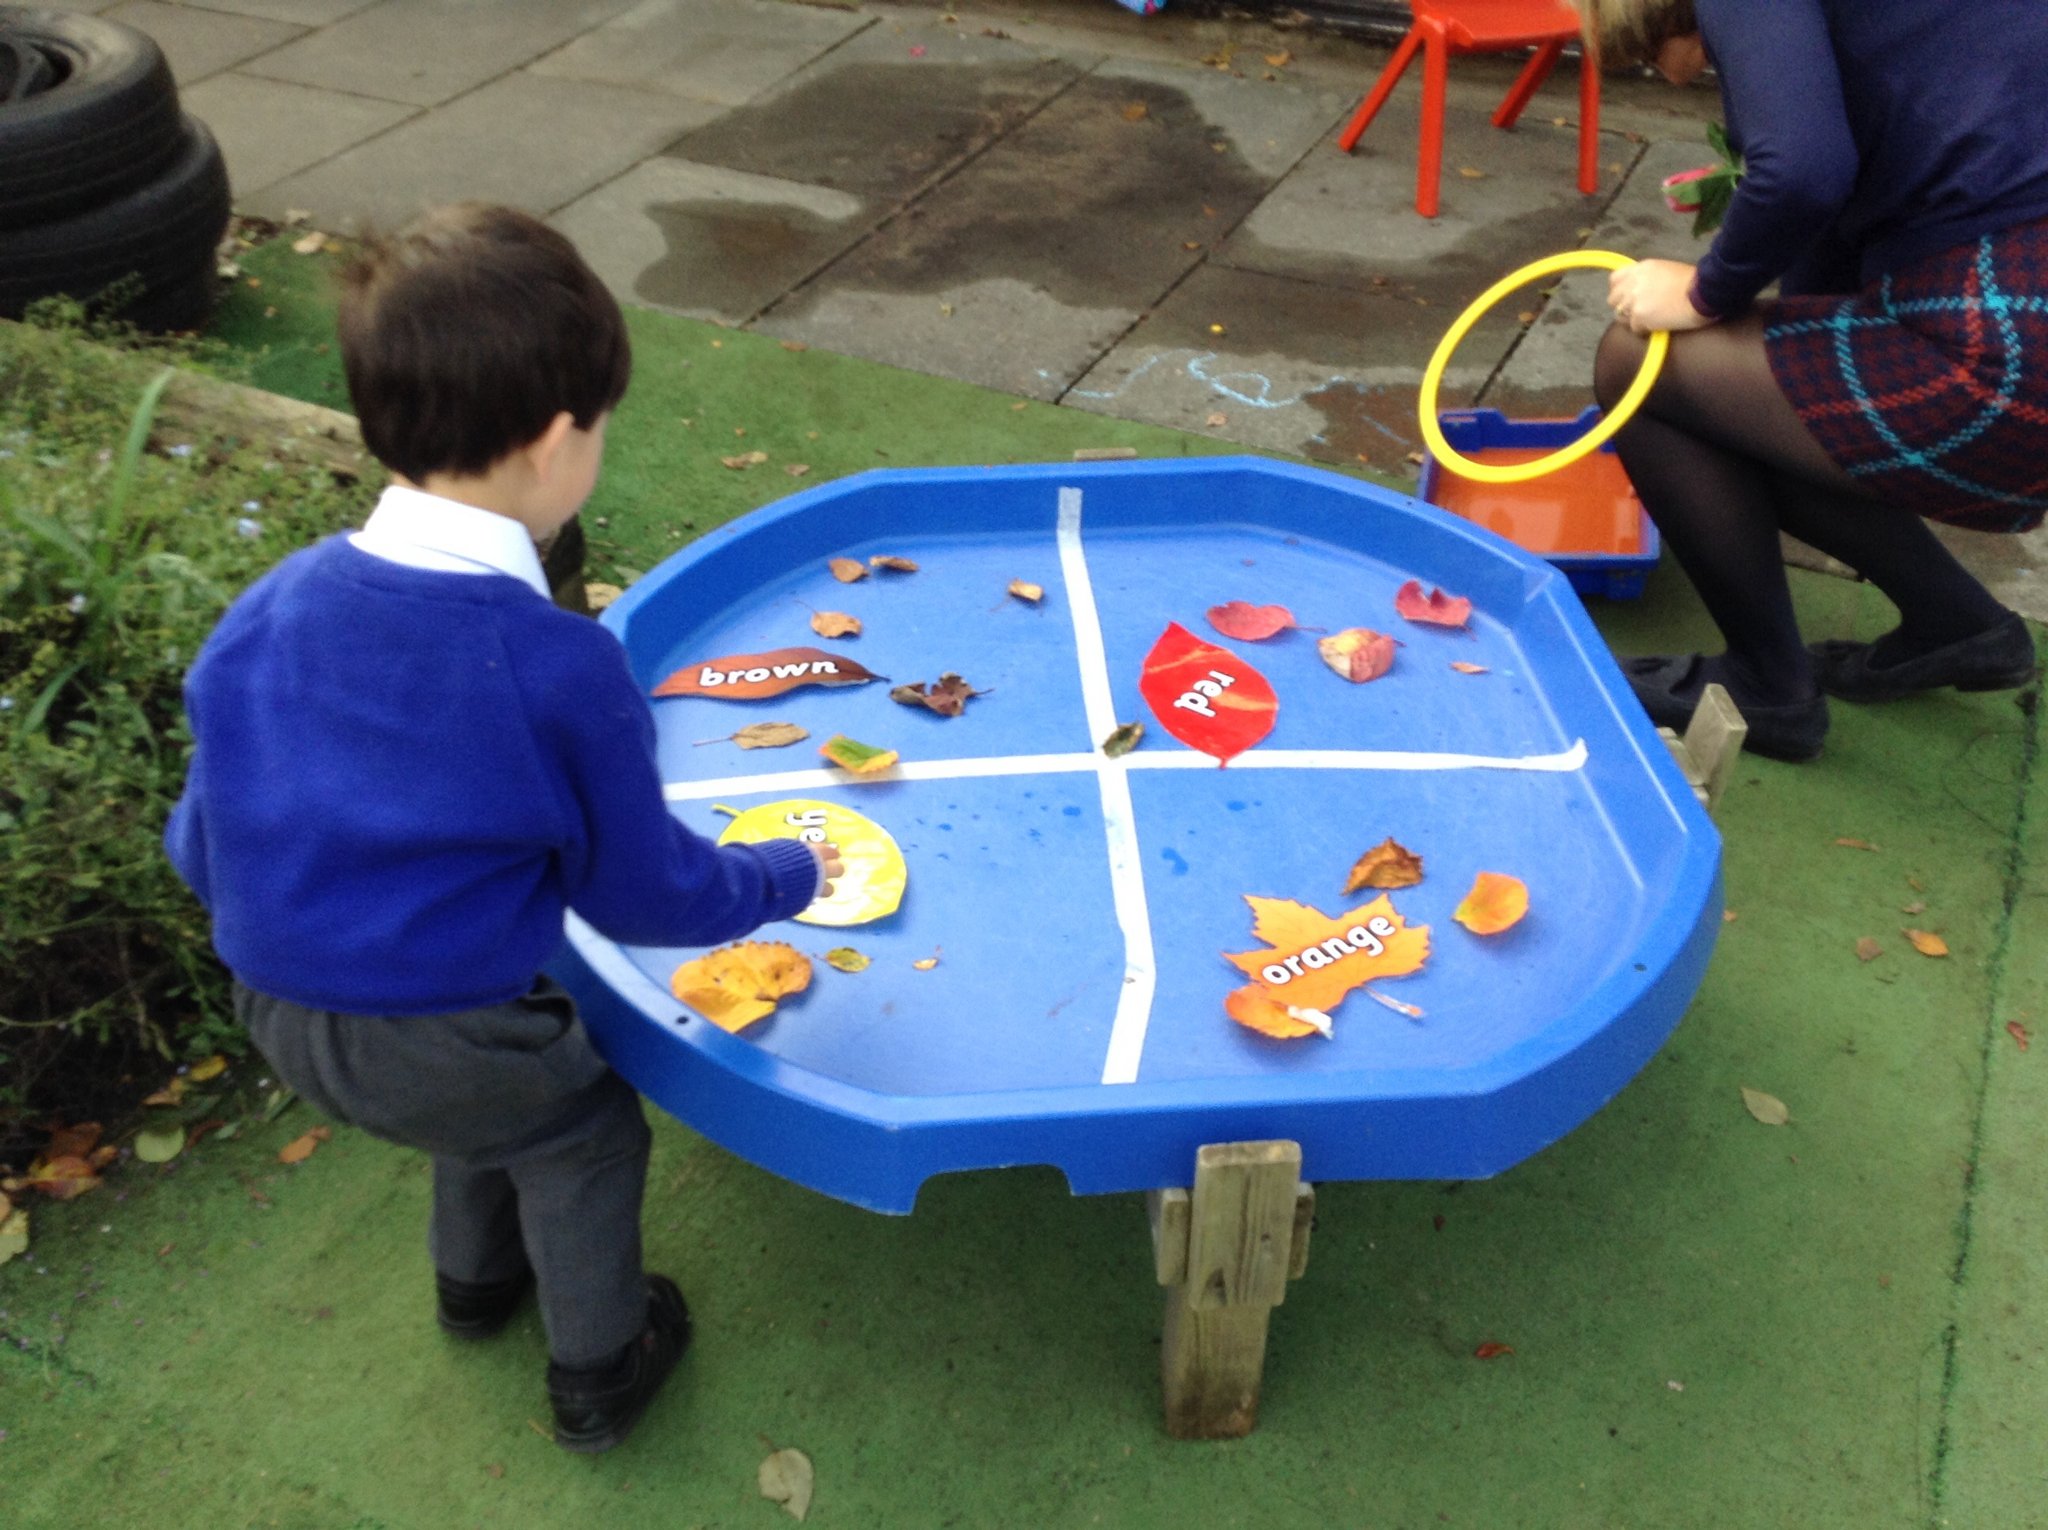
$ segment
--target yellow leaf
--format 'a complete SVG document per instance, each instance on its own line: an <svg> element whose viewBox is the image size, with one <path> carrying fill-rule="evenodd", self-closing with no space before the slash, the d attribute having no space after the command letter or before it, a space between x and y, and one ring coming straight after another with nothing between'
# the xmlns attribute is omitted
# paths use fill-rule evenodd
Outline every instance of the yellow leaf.
<svg viewBox="0 0 2048 1530"><path fill-rule="evenodd" d="M838 947L825 952L824 959L828 965L843 973L856 973L866 970L871 964L871 958L851 947Z"/></svg>
<svg viewBox="0 0 2048 1530"><path fill-rule="evenodd" d="M1477 875L1472 888L1453 914L1454 918L1475 934L1486 935L1502 932L1519 922L1527 914L1529 901L1526 887L1519 879L1505 874L1483 871Z"/></svg>
<svg viewBox="0 0 2048 1530"><path fill-rule="evenodd" d="M939 963L939 952L936 947L934 953L931 957L914 960L912 965L915 970L926 971L934 969Z"/></svg>
<svg viewBox="0 0 2048 1530"><path fill-rule="evenodd" d="M1416 885L1423 880L1422 860L1390 837L1360 857L1351 870L1344 891L1348 895L1367 887L1390 889Z"/></svg>
<svg viewBox="0 0 2048 1530"><path fill-rule="evenodd" d="M773 1012L780 998L807 989L813 973L809 959L784 942L745 942L717 950L679 966L671 977L671 990L676 998L724 1030L735 1032Z"/></svg>
<svg viewBox="0 0 2048 1530"><path fill-rule="evenodd" d="M1408 974L1421 969L1429 954L1429 927L1407 925L1384 895L1335 919L1298 902L1245 895L1254 915L1254 932L1270 949L1224 955L1226 959L1265 988L1278 1003L1300 1010L1331 1011L1351 990L1376 979Z"/></svg>
<svg viewBox="0 0 2048 1530"><path fill-rule="evenodd" d="M814 614L810 624L815 632L825 638L858 637L862 631L862 625L859 619L843 612L822 611Z"/></svg>
<svg viewBox="0 0 2048 1530"><path fill-rule="evenodd" d="M215 1054L191 1066L186 1075L190 1082L201 1083L209 1081L223 1073L228 1065L224 1055Z"/></svg>
<svg viewBox="0 0 2048 1530"><path fill-rule="evenodd" d="M1745 1106L1753 1117L1762 1124L1781 1127L1790 1121L1789 1111L1783 1101L1772 1095L1741 1085L1741 1092Z"/></svg>
<svg viewBox="0 0 2048 1530"><path fill-rule="evenodd" d="M1922 955L1930 957L1945 957L1950 954L1949 948L1943 938L1937 934L1915 929L1908 928L1900 931Z"/></svg>

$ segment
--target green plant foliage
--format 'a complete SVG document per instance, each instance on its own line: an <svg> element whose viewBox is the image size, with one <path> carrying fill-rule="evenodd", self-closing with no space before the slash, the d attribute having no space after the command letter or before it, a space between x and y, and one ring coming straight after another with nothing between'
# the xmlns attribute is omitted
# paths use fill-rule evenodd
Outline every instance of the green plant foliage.
<svg viewBox="0 0 2048 1530"><path fill-rule="evenodd" d="M60 315L57 329L0 325L0 1111L39 1104L40 1086L93 1046L178 1058L240 1048L228 1011L226 976L211 953L206 915L181 884L160 849L162 827L182 785L190 742L180 701L184 672L231 597L286 554L351 521L359 506L323 472L280 464L206 440L148 445L151 416L170 374L158 358L93 344Z"/></svg>

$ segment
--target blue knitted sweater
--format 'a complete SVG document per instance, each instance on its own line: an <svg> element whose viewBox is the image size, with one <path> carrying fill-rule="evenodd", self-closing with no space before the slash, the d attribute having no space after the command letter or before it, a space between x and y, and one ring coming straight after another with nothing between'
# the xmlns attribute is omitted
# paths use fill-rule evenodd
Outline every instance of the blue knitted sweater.
<svg viewBox="0 0 2048 1530"><path fill-rule="evenodd" d="M617 941L654 945L712 945L800 911L818 890L814 855L794 840L720 849L690 832L667 811L656 772L652 717L615 636L596 623L560 610L516 577L425 571L376 558L337 536L286 559L235 603L205 644L186 681L186 703L196 743L186 787L165 831L171 861L213 915L216 950L247 986L309 1007L353 1013L434 1014L507 1001L525 992L562 940L565 907Z"/></svg>
<svg viewBox="0 0 2048 1530"><path fill-rule="evenodd" d="M1720 78L1729 139L1746 158L1746 174L1698 274L1700 297L1715 314L1737 313L1775 278L1786 292L1849 292L1919 258L2048 214L2048 7L2039 0L1695 0L1703 38Z"/></svg>

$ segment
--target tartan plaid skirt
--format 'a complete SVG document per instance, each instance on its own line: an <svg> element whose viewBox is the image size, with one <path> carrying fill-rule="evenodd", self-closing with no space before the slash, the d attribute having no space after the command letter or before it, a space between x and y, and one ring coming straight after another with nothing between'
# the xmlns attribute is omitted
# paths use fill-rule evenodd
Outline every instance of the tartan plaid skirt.
<svg viewBox="0 0 2048 1530"><path fill-rule="evenodd" d="M1772 373L1805 424L1835 462L1877 497L1947 524L1995 532L2031 531L2048 513L2048 222L2038 220L1932 255L1884 277L1853 297L1808 296L1781 298L1766 324L1766 348Z"/></svg>

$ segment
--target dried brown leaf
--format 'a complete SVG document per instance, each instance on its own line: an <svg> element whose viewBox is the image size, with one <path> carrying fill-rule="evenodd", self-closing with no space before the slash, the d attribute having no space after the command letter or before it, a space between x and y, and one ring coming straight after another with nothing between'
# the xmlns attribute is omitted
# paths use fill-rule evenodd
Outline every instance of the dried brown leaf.
<svg viewBox="0 0 2048 1530"><path fill-rule="evenodd" d="M1418 885L1423 879L1423 860L1390 837L1364 853L1351 869L1344 890L1347 895L1369 887L1387 889Z"/></svg>
<svg viewBox="0 0 2048 1530"><path fill-rule="evenodd" d="M851 558L839 557L829 560L828 567L837 581L844 583L852 583L868 577L868 570L865 564Z"/></svg>
<svg viewBox="0 0 2048 1530"><path fill-rule="evenodd" d="M1879 852L1880 846L1863 839L1852 837L1837 837L1834 842L1835 846L1871 852Z"/></svg>
<svg viewBox="0 0 2048 1530"><path fill-rule="evenodd" d="M1855 954L1859 960L1866 963L1872 961L1882 954L1883 948L1875 938L1866 936L1858 939L1855 946Z"/></svg>
<svg viewBox="0 0 2048 1530"><path fill-rule="evenodd" d="M858 637L862 631L862 624L859 619L847 613L831 611L822 611L814 614L810 623L813 630L824 638Z"/></svg>
<svg viewBox="0 0 2048 1530"><path fill-rule="evenodd" d="M1036 604L1042 601L1045 592L1041 585L1020 579L1015 579L1010 582L1007 588L1007 593L1028 603Z"/></svg>

